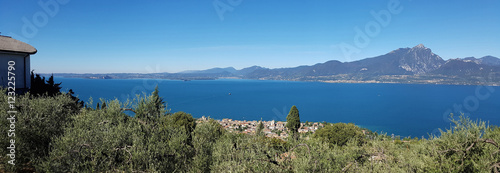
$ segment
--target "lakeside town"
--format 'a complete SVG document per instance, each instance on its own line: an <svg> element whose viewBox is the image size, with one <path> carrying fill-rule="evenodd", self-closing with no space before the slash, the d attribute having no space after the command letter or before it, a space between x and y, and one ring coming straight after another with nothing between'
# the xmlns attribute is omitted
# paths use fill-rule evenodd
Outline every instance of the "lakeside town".
<svg viewBox="0 0 500 173"><path fill-rule="evenodd" d="M254 121L240 120L236 120L225 118L221 120L215 120L225 129L231 132L237 132L247 134L255 134L260 121L252 120ZM261 121L264 127L262 131L267 137L272 137L277 138L284 139L288 137L288 129L285 127L287 122L285 121L278 121L273 120L269 121ZM299 133L313 133L320 128L324 127L324 123L312 122L301 123L301 127L298 130ZM203 116L198 119L198 123L205 121L207 121L211 118Z"/></svg>

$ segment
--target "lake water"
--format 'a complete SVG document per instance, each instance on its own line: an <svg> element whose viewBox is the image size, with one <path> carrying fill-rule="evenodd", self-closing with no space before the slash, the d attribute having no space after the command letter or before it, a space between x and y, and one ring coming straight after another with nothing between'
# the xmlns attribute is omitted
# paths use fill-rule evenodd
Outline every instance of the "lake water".
<svg viewBox="0 0 500 173"><path fill-rule="evenodd" d="M94 103L100 98L126 100L144 92L151 93L158 84L159 92L167 103L172 112L183 111L191 114L195 117L208 116L217 119L228 118L242 120L271 120L286 121L286 117L291 106L296 105L299 110L301 121L328 122L351 122L374 131L380 131L403 136L421 137L430 134L438 134L438 129L450 128L449 113L453 113L458 117L461 111L473 119L480 119L489 121L490 125L500 125L500 87L468 86L393 84L337 84L313 82L275 81L244 80L232 79L187 81L148 79L114 79L110 80L61 78L55 77L56 82L62 82L63 92L72 89L85 102L92 96Z"/></svg>

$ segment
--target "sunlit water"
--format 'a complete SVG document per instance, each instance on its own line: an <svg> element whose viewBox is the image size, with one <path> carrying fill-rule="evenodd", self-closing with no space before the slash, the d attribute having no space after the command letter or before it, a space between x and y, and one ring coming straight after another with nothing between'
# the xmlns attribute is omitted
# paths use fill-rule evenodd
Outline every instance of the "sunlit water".
<svg viewBox="0 0 500 173"><path fill-rule="evenodd" d="M217 119L228 118L242 120L273 120L286 121L287 114L292 105L296 105L299 109L301 121L328 122L351 122L375 131L380 131L403 136L421 137L430 134L438 134L438 129L450 128L449 113L459 115L461 111L473 119L487 120L492 125L500 125L500 87L433 85L386 84L336 84L313 82L270 81L225 79L221 80L209 80L187 81L145 79L109 80L62 78L56 78L57 82L62 82L63 92L72 89L85 102L92 96L94 103L100 98L126 100L144 92L151 93L158 84L160 95L164 98L172 112L183 111L191 114L195 117L208 116Z"/></svg>

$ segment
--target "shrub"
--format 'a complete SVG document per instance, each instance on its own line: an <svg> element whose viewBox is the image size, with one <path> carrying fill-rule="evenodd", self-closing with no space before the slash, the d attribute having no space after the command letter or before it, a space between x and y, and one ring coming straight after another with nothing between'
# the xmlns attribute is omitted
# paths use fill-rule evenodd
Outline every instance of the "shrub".
<svg viewBox="0 0 500 173"><path fill-rule="evenodd" d="M15 126L16 161L16 165L12 169L20 169L32 167L32 165L40 162L42 158L48 155L53 139L58 137L63 134L65 129L73 121L72 117L80 111L79 107L69 95L60 94L52 97L44 95L35 98L28 93L17 97L15 105L17 110ZM4 89L0 94L0 112L0 122L3 126L0 130L0 143L3 149L8 146L7 141L10 140L7 134L8 123L6 111L10 110L7 102L7 96ZM6 150L2 149L0 152L2 156L6 155Z"/></svg>
<svg viewBox="0 0 500 173"><path fill-rule="evenodd" d="M196 172L210 172L211 168L210 168L213 163L213 146L225 132L224 128L216 121L211 119L206 122L200 124L196 126L194 133L194 137L193 144L196 152L193 160L192 169Z"/></svg>
<svg viewBox="0 0 500 173"><path fill-rule="evenodd" d="M439 170L443 171L458 172L483 172L487 169L489 173L500 169L500 155L498 154L500 150L498 143L500 140L498 131L488 127L484 121L473 121L468 118L461 115L458 120L453 119L453 114L450 119L454 125L445 131L441 130L441 137L435 137L431 141L435 146L436 144L439 155L435 158L440 164Z"/></svg>
<svg viewBox="0 0 500 173"><path fill-rule="evenodd" d="M160 116L146 116L142 119L138 117L131 117L123 113L123 105L118 100L107 102L105 109L86 109L75 117L71 127L67 128L62 136L54 140L53 147L49 155L43 163L39 164L37 169L46 172L90 172L145 171L152 172L169 171L167 172L176 171L185 172L190 169L190 163L194 154L194 148L186 142L190 135L184 128L177 128L177 124L171 124L175 121L169 121L170 117L166 115ZM166 111L153 109L155 102L145 99L143 107L152 108L147 111L159 113ZM166 109L162 105L158 109Z"/></svg>
<svg viewBox="0 0 500 173"><path fill-rule="evenodd" d="M334 123L336 124L328 125L316 131L313 137L317 138L323 141L324 142L329 143L333 145L343 146L351 139L353 139L358 143L356 144L361 145L366 142L366 140L360 128L351 123L347 124L343 123Z"/></svg>

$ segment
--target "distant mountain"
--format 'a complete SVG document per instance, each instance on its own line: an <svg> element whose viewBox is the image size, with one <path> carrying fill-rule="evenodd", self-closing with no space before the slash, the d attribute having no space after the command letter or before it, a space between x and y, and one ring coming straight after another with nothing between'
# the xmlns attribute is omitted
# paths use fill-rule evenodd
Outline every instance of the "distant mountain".
<svg viewBox="0 0 500 173"><path fill-rule="evenodd" d="M240 70L238 70L234 73L237 75L241 75L244 76L249 74L257 70L266 69L268 68L264 68L259 66L252 66L250 67L244 68Z"/></svg>
<svg viewBox="0 0 500 173"><path fill-rule="evenodd" d="M420 44L412 48L400 48L384 55L352 62L347 62L343 63L335 60L317 64L310 66L301 66L292 68L270 69L262 69L256 70L252 73L250 73L248 77L255 78L260 78L268 76L293 77L308 76L321 76L345 74L352 74L368 76L381 75L406 75L423 74L438 69L445 61L439 56L431 52L433 51Z"/></svg>
<svg viewBox="0 0 500 173"><path fill-rule="evenodd" d="M225 74L229 76L244 76L255 71L255 70L268 69L258 66L253 66L245 68L244 68L240 70L236 70L236 69L232 67L220 68L214 68L203 70L190 70L177 73L179 74L187 74L191 75L202 74Z"/></svg>
<svg viewBox="0 0 500 173"><path fill-rule="evenodd" d="M205 70L191 70L180 72L181 73L197 73L204 74L211 73L215 74L219 73L223 73L227 72L232 74L236 72L237 70L235 68L231 67L228 67L224 68L213 68Z"/></svg>
<svg viewBox="0 0 500 173"><path fill-rule="evenodd" d="M486 56L481 58L480 59L482 64L488 65L499 66L500 66L500 59L496 57L490 56Z"/></svg>
<svg viewBox="0 0 500 173"><path fill-rule="evenodd" d="M499 59L491 56L487 56L479 59L473 57L469 57L461 59L451 59L445 62L442 67L436 70L431 72L431 74L435 74L465 78L476 77L474 78L481 77L485 79L493 77L490 75L494 74L496 75L500 73L500 62L494 61Z"/></svg>
<svg viewBox="0 0 500 173"><path fill-rule="evenodd" d="M131 74L56 74L57 76L78 77L98 79L109 78L155 78L189 80L200 80L215 79L225 77L232 77L248 79L277 80L311 81L338 82L372 83L377 82L389 83L456 84L475 84L500 85L500 59L492 56L486 56L478 59L473 57L469 57L461 59L452 59L445 61L440 56L433 53L431 49L430 49L421 44L411 48L400 48L383 55L351 62L342 62L335 60L308 66L307 65L289 68L281 68L271 69L258 66L249 67L238 70L232 67L220 68L213 68L205 70L194 70L177 73Z"/></svg>
<svg viewBox="0 0 500 173"><path fill-rule="evenodd" d="M439 56L433 53L432 53L431 49L427 48L424 45L420 44L412 48L402 48L392 51L389 53L377 57L365 59L357 61L350 63L354 66L358 68L354 70L362 71L363 73L377 75L406 75L421 74L429 72L434 70L440 67L445 61Z"/></svg>
<svg viewBox="0 0 500 173"><path fill-rule="evenodd" d="M423 44L419 44L406 52L402 52L402 54L399 62L399 66L407 71L411 72L414 74L421 74L429 72L438 69L444 62L444 60L439 56L435 54L430 50L432 49L426 48Z"/></svg>
<svg viewBox="0 0 500 173"><path fill-rule="evenodd" d="M479 64L475 62L469 60L455 59L450 59L440 68L430 73L435 74L437 74L451 76L467 77L474 76L485 76L492 72L500 72L500 66L492 66L483 64Z"/></svg>
<svg viewBox="0 0 500 173"><path fill-rule="evenodd" d="M500 66L500 59L496 57L490 56L484 56L484 57L477 59L474 57L467 57L462 60L470 61L474 62L478 64L494 66Z"/></svg>

